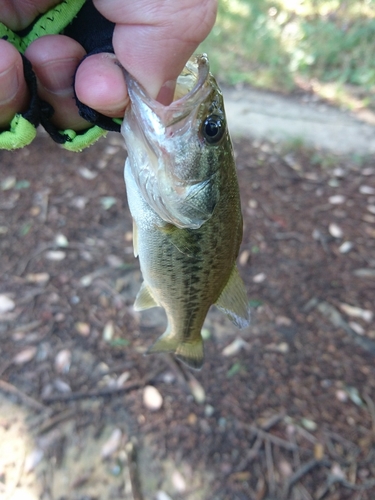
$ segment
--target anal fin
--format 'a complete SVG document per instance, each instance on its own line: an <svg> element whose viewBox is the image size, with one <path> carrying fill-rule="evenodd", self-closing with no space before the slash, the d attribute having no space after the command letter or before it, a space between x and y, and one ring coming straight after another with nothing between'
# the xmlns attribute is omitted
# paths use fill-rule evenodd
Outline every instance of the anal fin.
<svg viewBox="0 0 375 500"><path fill-rule="evenodd" d="M148 309L154 307L158 307L158 305L152 296L149 289L145 283L143 282L140 289L138 293L134 304L134 308L136 311L140 311Z"/></svg>
<svg viewBox="0 0 375 500"><path fill-rule="evenodd" d="M246 291L244 284L240 276L235 264L229 279L224 289L215 304L234 324L237 328L243 328L249 325L250 321L250 313Z"/></svg>

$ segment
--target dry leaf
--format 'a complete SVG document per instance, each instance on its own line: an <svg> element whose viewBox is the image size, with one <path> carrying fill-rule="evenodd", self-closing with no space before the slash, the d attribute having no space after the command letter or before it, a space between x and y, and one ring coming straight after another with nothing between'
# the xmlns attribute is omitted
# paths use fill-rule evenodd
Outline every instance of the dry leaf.
<svg viewBox="0 0 375 500"><path fill-rule="evenodd" d="M122 432L119 428L115 428L117 429L114 429L109 438L103 445L101 451L101 457L104 459L108 458L114 454L118 449L121 443L122 436Z"/></svg>
<svg viewBox="0 0 375 500"><path fill-rule="evenodd" d="M160 393L154 386L149 385L144 388L143 395L143 402L146 407L150 410L152 411L156 411L160 409L162 407L163 403L163 399Z"/></svg>
<svg viewBox="0 0 375 500"><path fill-rule="evenodd" d="M32 360L35 356L37 352L37 347L33 346L31 346L23 350L16 355L15 355L13 359L13 363L17 365L22 365Z"/></svg>
<svg viewBox="0 0 375 500"><path fill-rule="evenodd" d="M12 311L15 307L15 302L6 295L4 294L0 294L0 314L6 313Z"/></svg>

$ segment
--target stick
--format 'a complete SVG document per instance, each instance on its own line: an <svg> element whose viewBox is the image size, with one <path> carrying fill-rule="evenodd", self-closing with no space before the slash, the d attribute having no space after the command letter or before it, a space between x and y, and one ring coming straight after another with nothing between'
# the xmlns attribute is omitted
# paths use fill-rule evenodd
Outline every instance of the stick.
<svg viewBox="0 0 375 500"><path fill-rule="evenodd" d="M13 385L0 379L0 390L1 390L9 394L15 395L17 397L27 406L35 410L39 411L48 409L45 406L26 394L22 391Z"/></svg>
<svg viewBox="0 0 375 500"><path fill-rule="evenodd" d="M283 439L273 435L256 427L256 426L244 424L239 424L243 427L246 428L260 437L265 440L269 440L271 442L275 445L292 451L298 448L298 446Z"/></svg>
<svg viewBox="0 0 375 500"><path fill-rule="evenodd" d="M128 442L125 447L125 453L126 453L130 479L131 489L132 496L133 500L144 500L144 498L141 491L138 471L137 462L137 455L135 446L132 442Z"/></svg>
<svg viewBox="0 0 375 500"><path fill-rule="evenodd" d="M122 387L113 387L89 391L82 392L80 391L71 393L57 394L49 396L44 397L43 400L46 404L57 402L61 402L74 401L84 399L100 397L108 397L119 394L133 391L143 387L146 382L135 382Z"/></svg>
<svg viewBox="0 0 375 500"><path fill-rule="evenodd" d="M363 394L363 398L364 398L370 414L372 421L372 433L375 437L375 405L369 394L365 393Z"/></svg>
<svg viewBox="0 0 375 500"><path fill-rule="evenodd" d="M316 467L321 466L329 467L331 464L331 462L327 460L320 460L312 459L299 468L288 480L285 485L283 498L288 499L290 491L294 484L300 480L306 474Z"/></svg>
<svg viewBox="0 0 375 500"><path fill-rule="evenodd" d="M275 495L276 489L274 466L272 454L272 449L270 440L266 439L265 442L265 446L266 464L267 466L268 484L270 494L272 497Z"/></svg>

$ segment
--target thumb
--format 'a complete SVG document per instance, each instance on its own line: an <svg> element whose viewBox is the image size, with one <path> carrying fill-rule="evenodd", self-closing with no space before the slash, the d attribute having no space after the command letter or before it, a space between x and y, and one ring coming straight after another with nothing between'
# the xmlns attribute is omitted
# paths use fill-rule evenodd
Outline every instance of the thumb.
<svg viewBox="0 0 375 500"><path fill-rule="evenodd" d="M217 0L128 0L95 0L96 7L104 16L116 23L113 39L113 44L116 55L121 64L142 84L151 97L157 98L162 87L167 82L176 80L190 56L209 33L215 23L217 4ZM166 94L163 100L168 100Z"/></svg>

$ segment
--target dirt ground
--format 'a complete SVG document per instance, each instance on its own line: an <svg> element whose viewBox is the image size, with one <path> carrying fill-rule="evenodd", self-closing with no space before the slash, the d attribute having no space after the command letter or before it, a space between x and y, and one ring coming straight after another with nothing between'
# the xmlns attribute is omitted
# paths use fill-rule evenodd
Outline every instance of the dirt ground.
<svg viewBox="0 0 375 500"><path fill-rule="evenodd" d="M372 161L355 156L345 158L301 148L289 151L271 143L248 139L235 142L244 218L244 237L238 264L247 288L252 311L252 326L238 332L215 308L210 311L204 327L206 361L202 371L191 373L168 356L143 356L145 350L165 328L165 316L158 308L139 314L131 308L142 278L132 252L131 225L123 182L124 151L120 135L112 135L80 154L65 152L43 135L23 151L0 153L0 498L21 500L312 500L369 500L375 498L375 167Z"/></svg>

